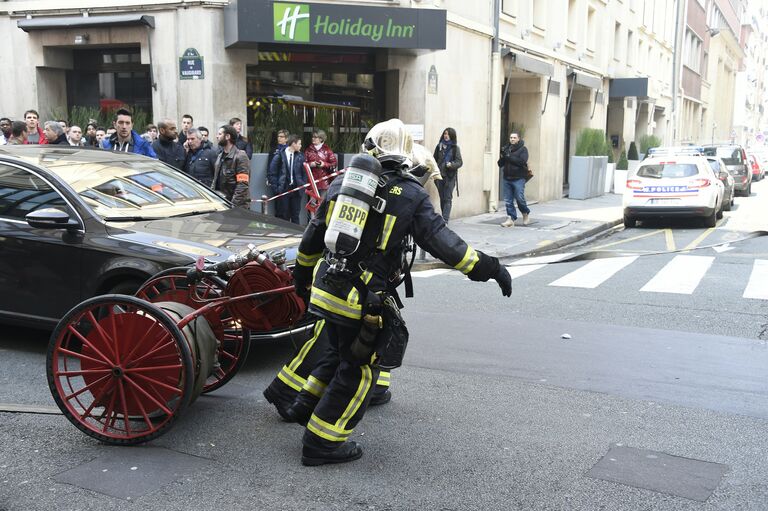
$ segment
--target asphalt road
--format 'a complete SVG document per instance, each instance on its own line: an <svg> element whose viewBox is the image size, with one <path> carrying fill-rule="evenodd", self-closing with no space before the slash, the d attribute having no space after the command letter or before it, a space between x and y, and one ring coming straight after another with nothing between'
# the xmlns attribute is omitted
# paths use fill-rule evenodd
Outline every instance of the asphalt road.
<svg viewBox="0 0 768 511"><path fill-rule="evenodd" d="M569 287L596 279L581 271L591 260L538 265L513 279L513 298L503 298L495 283L473 283L454 272L415 277L416 297L407 300L405 314L412 337L404 367L393 372L393 402L370 411L353 435L366 449L362 460L337 467L305 468L299 463L301 427L282 423L260 394L293 349L286 345L262 345L253 350L245 368L223 389L199 399L169 433L144 447L118 448L105 446L83 435L61 416L0 412L0 509L350 509L354 510L595 509L628 510L765 509L768 495L765 437L768 408L766 299L744 298L757 259L768 259L768 239L736 240L751 229L762 207L758 190L712 231L691 224L653 225L615 232L570 251L576 253L619 251L627 264L594 287ZM23 329L5 329L0 337L0 402L53 407L45 378L46 335ZM684 259L674 274L689 275L704 262L706 269L686 292L662 292L648 284L680 255L705 259ZM627 461L619 456L625 448L642 449L639 460Z"/></svg>

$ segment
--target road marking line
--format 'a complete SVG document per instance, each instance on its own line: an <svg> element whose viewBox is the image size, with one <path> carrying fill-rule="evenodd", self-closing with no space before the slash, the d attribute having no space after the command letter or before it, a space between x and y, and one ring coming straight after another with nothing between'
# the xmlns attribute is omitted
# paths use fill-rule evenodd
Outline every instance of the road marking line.
<svg viewBox="0 0 768 511"><path fill-rule="evenodd" d="M708 228L698 237L683 249L686 251L691 250L697 247L705 239L717 229L715 228Z"/></svg>
<svg viewBox="0 0 768 511"><path fill-rule="evenodd" d="M669 251L675 251L676 249L676 245L675 243L672 229L667 228L666 230L665 228L665 233L667 249Z"/></svg>
<svg viewBox="0 0 768 511"><path fill-rule="evenodd" d="M660 229L654 231L636 236L622 240L610 243L596 247L592 250L600 250L609 247L629 242L634 241L654 235L664 231Z"/></svg>
<svg viewBox="0 0 768 511"><path fill-rule="evenodd" d="M512 279L515 279L522 276L544 267L548 265L545 264L540 264L536 265L516 266L508 266L506 267Z"/></svg>
<svg viewBox="0 0 768 511"><path fill-rule="evenodd" d="M752 271L746 288L743 295L744 298L761 299L768 300L768 260L762 259L756 259L754 262Z"/></svg>
<svg viewBox="0 0 768 511"><path fill-rule="evenodd" d="M715 258L708 256L677 255L659 271L640 291L645 292L673 293L678 294L692 294L695 289L712 264Z"/></svg>
<svg viewBox="0 0 768 511"><path fill-rule="evenodd" d="M583 288L595 288L607 280L619 271L636 260L638 256L630 256L626 257L619 257L592 261L578 269L549 284L551 286Z"/></svg>
<svg viewBox="0 0 768 511"><path fill-rule="evenodd" d="M436 268L438 269L433 269L421 271L413 272L411 273L412 277L425 278L441 275L452 272L452 269L440 268Z"/></svg>

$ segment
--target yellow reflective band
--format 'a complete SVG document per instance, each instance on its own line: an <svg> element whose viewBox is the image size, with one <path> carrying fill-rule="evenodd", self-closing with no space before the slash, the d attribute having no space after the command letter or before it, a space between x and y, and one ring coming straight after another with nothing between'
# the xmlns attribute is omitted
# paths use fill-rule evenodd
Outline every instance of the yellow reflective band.
<svg viewBox="0 0 768 511"><path fill-rule="evenodd" d="M367 365L360 366L361 372L361 379L358 387L356 391L344 412L336 424L337 428L341 429L345 428L350 419L353 417L360 407L365 397L372 387L372 372L371 367Z"/></svg>
<svg viewBox="0 0 768 511"><path fill-rule="evenodd" d="M393 215L387 214L385 218L378 248L381 250L386 250L389 239L394 227L397 217Z"/></svg>
<svg viewBox="0 0 768 511"><path fill-rule="evenodd" d="M453 267L465 274L471 272L477 262L479 262L479 256L475 250L468 246L467 250L462 260L457 264Z"/></svg>
<svg viewBox="0 0 768 511"><path fill-rule="evenodd" d="M353 319L360 319L362 316L362 306L358 304L350 304L343 300L320 289L313 287L310 299L310 303L327 311L341 316Z"/></svg>
<svg viewBox="0 0 768 511"><path fill-rule="evenodd" d="M347 302L353 304L358 303L359 299L359 292L354 286L347 297ZM366 270L361 274L360 279L367 285L371 279L373 275L372 273Z"/></svg>
<svg viewBox="0 0 768 511"><path fill-rule="evenodd" d="M322 256L322 252L315 254L305 254L299 251L296 260L297 264L306 267L314 267L317 262Z"/></svg>
<svg viewBox="0 0 768 511"><path fill-rule="evenodd" d="M317 339L321 333L324 326L325 320L319 320L315 325L314 330L314 334L312 338L306 342L297 355L287 366L289 370L294 371L303 363L307 353L310 351Z"/></svg>
<svg viewBox="0 0 768 511"><path fill-rule="evenodd" d="M325 383L317 379L310 375L307 380L303 385L302 389L319 398L322 398L323 395L327 386Z"/></svg>
<svg viewBox="0 0 768 511"><path fill-rule="evenodd" d="M332 200L328 203L328 206L325 219L325 224L328 225L330 224L331 217L333 210L335 202L336 201Z"/></svg>
<svg viewBox="0 0 768 511"><path fill-rule="evenodd" d="M320 419L317 415L313 414L307 424L307 429L316 435L327 440L335 442L343 442L347 440L352 431L353 430L345 430Z"/></svg>
<svg viewBox="0 0 768 511"><path fill-rule="evenodd" d="M377 380L376 385L378 386L389 387L390 385L390 372L381 371Z"/></svg>
<svg viewBox="0 0 768 511"><path fill-rule="evenodd" d="M278 378L284 383L291 388L296 391L301 391L302 387L307 381L297 375L285 365L278 374Z"/></svg>

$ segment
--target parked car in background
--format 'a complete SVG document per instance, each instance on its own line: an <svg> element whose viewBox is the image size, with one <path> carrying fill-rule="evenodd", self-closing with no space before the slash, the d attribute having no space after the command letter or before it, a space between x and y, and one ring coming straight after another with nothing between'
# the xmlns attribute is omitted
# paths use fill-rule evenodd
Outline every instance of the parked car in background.
<svg viewBox="0 0 768 511"><path fill-rule="evenodd" d="M44 328L53 326L73 306L92 296L111 293L132 294L148 278L167 268L193 264L201 255L209 262L223 261L253 244L261 250L285 249L288 260L292 263L302 232L296 225L240 208L235 208L200 182L157 160L128 153L120 153L65 146L6 146L0 147L0 250L2 257L0 268L0 321ZM269 336L289 335L287 331Z"/></svg>
<svg viewBox="0 0 768 511"><path fill-rule="evenodd" d="M641 163L637 169L628 176L623 197L623 215L625 228L634 227L637 221L652 218L697 217L703 218L707 227L715 227L717 219L722 218L724 187L721 181L705 158L698 155L663 155L648 158Z"/></svg>
<svg viewBox="0 0 768 511"><path fill-rule="evenodd" d="M723 211L730 211L734 203L735 190L734 186L735 182L733 177L727 169L727 167L721 158L713 157L706 157L713 171L723 184L724 188L723 203Z"/></svg>
<svg viewBox="0 0 768 511"><path fill-rule="evenodd" d="M747 153L748 160L752 174L753 181L758 181L762 180L765 176L765 166L764 162L757 154L753 153Z"/></svg>
<svg viewBox="0 0 768 511"><path fill-rule="evenodd" d="M744 196L749 196L751 193L752 173L748 163L746 152L742 146L735 144L724 144L722 145L715 145L703 146L703 151L706 156L713 156L720 157L726 165L728 170L734 178L736 192Z"/></svg>

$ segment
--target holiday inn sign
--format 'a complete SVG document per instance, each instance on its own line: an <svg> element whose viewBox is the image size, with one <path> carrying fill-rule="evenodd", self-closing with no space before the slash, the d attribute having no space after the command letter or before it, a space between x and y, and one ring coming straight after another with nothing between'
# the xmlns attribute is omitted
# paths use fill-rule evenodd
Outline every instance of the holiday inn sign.
<svg viewBox="0 0 768 511"><path fill-rule="evenodd" d="M445 49L446 11L437 9L390 8L353 5L323 4L291 2L266 2L262 0L237 0L230 3L225 21L226 47L248 47L260 43L276 43L395 48Z"/></svg>

